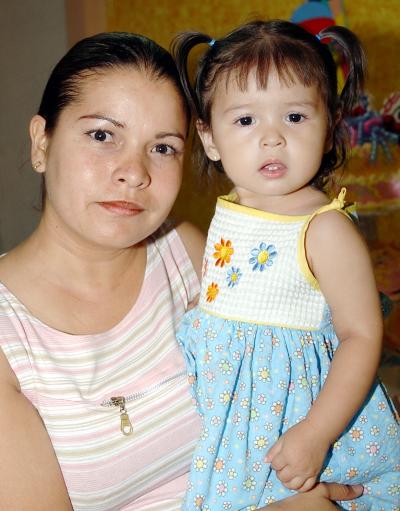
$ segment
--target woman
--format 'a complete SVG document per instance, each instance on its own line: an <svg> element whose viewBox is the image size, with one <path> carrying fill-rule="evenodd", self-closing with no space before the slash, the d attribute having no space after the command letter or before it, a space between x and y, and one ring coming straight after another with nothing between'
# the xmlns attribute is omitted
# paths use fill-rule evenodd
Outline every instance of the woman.
<svg viewBox="0 0 400 511"><path fill-rule="evenodd" d="M188 113L172 58L167 52L145 37L122 33L110 33L87 38L73 47L56 66L46 87L38 113L30 123L33 168L44 176L45 187L43 216L38 227L30 237L0 260L0 407L0 443L2 458L0 473L0 508L10 511L63 510L178 510L199 426L186 383L184 366L174 335L179 319L198 293L203 237L194 227L183 223L175 229L165 221L179 190L188 120ZM334 509L328 498L355 497L352 488L320 487L304 501L304 509ZM302 495L293 500L301 510Z"/></svg>

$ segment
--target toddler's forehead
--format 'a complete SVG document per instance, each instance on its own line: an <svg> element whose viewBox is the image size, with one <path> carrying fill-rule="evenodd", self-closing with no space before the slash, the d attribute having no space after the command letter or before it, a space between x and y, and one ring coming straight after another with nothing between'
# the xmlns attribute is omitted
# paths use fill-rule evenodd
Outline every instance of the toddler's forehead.
<svg viewBox="0 0 400 511"><path fill-rule="evenodd" d="M230 69L222 72L218 80L216 80L216 88L226 93L236 91L241 92L245 92L251 89L258 89L264 91L272 84L278 84L280 87L287 88L298 85L309 87L315 86L320 89L317 78L308 77L306 81L303 76L299 76L294 68L288 65L279 69L275 65L270 65L267 69L265 66L259 67L254 66L250 68L241 67Z"/></svg>

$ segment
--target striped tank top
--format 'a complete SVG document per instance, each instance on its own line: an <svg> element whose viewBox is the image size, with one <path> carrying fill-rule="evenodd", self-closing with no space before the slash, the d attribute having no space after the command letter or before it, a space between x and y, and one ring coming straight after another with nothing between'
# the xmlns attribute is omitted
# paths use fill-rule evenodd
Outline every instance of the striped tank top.
<svg viewBox="0 0 400 511"><path fill-rule="evenodd" d="M18 379L23 393L37 409L44 422L56 453L73 506L75 511L177 511L180 507L194 446L199 432L199 420L192 403L186 379L184 362L175 339L176 328L189 303L199 293L199 282L182 242L175 230L164 231L149 239L147 247L147 265L143 284L136 303L122 321L105 333L92 335L69 335L51 328L32 316L13 294L0 283L0 345Z"/></svg>

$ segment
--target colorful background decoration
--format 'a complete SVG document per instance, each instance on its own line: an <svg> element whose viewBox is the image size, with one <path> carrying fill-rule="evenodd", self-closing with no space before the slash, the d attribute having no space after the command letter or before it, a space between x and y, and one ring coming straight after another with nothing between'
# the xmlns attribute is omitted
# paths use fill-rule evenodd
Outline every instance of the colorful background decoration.
<svg viewBox="0 0 400 511"><path fill-rule="evenodd" d="M400 373L397 365L400 361L400 152L398 141L400 115L399 94L400 60L397 55L400 44L400 0L352 0L310 1L288 0L281 2L258 0L219 2L212 0L197 2L186 0L174 3L169 0L106 0L107 30L127 30L145 34L154 39L167 48L173 36L183 29L193 29L203 31L216 38L243 22L256 18L270 19L277 18L290 19L314 33L333 23L345 25L357 34L365 47L368 59L367 96L349 119L353 132L353 149L351 161L338 175L338 185L348 187L348 198L357 202L361 227L370 246L379 288L393 301L392 311L386 320L385 347L389 384L400 389ZM228 191L230 185L225 181L203 180L198 177L191 164L188 150L183 187L174 210L176 216L188 219L206 230L214 208L216 195ZM339 83L343 83L347 68L337 52Z"/></svg>
<svg viewBox="0 0 400 511"><path fill-rule="evenodd" d="M395 91L383 100L381 108L376 110L372 93L360 98L359 104L347 119L351 137L352 157L343 172L338 174L338 182L335 188L336 193L344 185L347 189L347 199L356 203L361 226L367 238L374 264L379 289L390 299L391 309L386 320L385 347L396 354L400 352L400 242L399 238L400 178L400 91ZM307 1L298 7L291 16L291 20L314 34L318 34L322 29L334 24L348 25L343 2L339 1ZM338 82L340 88L347 74L346 63L338 48L332 47L338 66Z"/></svg>
<svg viewBox="0 0 400 511"><path fill-rule="evenodd" d="M347 26L344 7L342 0L319 1L313 0L305 2L295 10L290 19L293 22L301 26L313 34L316 35L323 29L336 24L338 25ZM341 54L339 48L336 48L331 45L338 68L338 81L340 89L344 82L344 78L347 74L347 68L346 63Z"/></svg>

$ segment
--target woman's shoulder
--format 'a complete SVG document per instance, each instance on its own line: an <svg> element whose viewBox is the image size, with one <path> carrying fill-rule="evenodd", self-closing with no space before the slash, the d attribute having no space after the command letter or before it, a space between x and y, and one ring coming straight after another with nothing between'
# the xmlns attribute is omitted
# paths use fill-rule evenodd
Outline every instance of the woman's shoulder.
<svg viewBox="0 0 400 511"><path fill-rule="evenodd" d="M24 258L19 256L19 248L17 247L8 252L0 255L0 301L3 302L5 295L9 295L8 288L18 287L22 280L25 267Z"/></svg>
<svg viewBox="0 0 400 511"><path fill-rule="evenodd" d="M2 254L0 258L0 271L1 295L11 296L15 296L19 297L25 294L33 294L38 287L38 283L33 277L39 274L44 278L43 269L47 267L43 262L43 257L38 253L37 246L33 245L28 238L6 253Z"/></svg>
<svg viewBox="0 0 400 511"><path fill-rule="evenodd" d="M176 222L168 219L156 232L152 237L153 242L160 248L160 252L164 255L167 247L174 259L178 261L181 265L186 260L191 263L199 279L200 279L202 261L205 243L205 235L198 227L188 222Z"/></svg>
<svg viewBox="0 0 400 511"><path fill-rule="evenodd" d="M201 278L201 270L206 238L204 233L196 226L188 222L182 222L176 228L190 258L199 279Z"/></svg>

